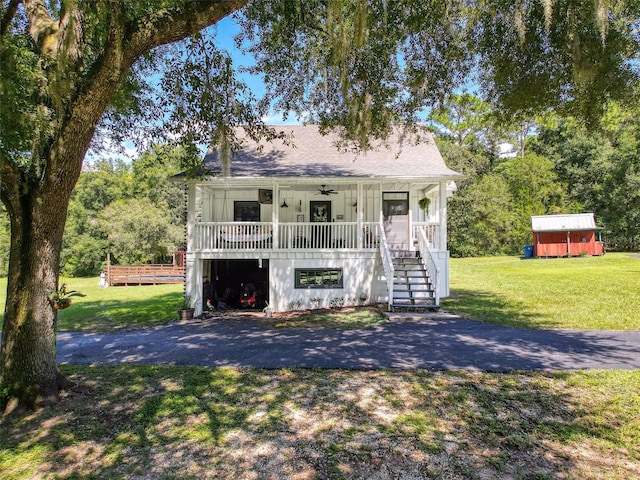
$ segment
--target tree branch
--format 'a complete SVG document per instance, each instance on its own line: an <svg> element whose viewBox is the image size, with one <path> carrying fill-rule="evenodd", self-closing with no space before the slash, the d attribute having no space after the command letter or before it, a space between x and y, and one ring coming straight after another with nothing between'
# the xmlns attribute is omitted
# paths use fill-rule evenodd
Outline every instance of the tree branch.
<svg viewBox="0 0 640 480"><path fill-rule="evenodd" d="M17 8L21 0L11 0L7 6L7 8L0 23L0 36L4 35L8 28L17 10Z"/></svg>
<svg viewBox="0 0 640 480"><path fill-rule="evenodd" d="M48 56L52 56L56 50L59 25L51 16L44 0L22 0L26 13L27 18L29 22L29 33L38 46L42 54Z"/></svg>
<svg viewBox="0 0 640 480"><path fill-rule="evenodd" d="M155 47L178 41L209 26L213 25L230 14L246 6L250 0L191 0L181 6L159 11L142 20L137 23L138 28L132 33L130 42L127 47L128 53L137 57Z"/></svg>

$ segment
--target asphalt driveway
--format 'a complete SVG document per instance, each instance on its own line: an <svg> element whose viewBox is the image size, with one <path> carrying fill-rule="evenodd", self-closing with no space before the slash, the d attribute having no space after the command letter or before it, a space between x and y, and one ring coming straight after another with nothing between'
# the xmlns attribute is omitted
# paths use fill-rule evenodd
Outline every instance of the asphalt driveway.
<svg viewBox="0 0 640 480"><path fill-rule="evenodd" d="M367 369L414 369L492 371L533 370L640 369L640 331L524 330L466 320L444 313L406 316L394 315L389 322L377 327L356 330L304 329L274 329L263 326L258 318L216 318L171 324L153 328L122 332L106 333L63 332L58 334L57 360L64 364L102 364L111 365L124 363L281 368L289 367Z"/></svg>

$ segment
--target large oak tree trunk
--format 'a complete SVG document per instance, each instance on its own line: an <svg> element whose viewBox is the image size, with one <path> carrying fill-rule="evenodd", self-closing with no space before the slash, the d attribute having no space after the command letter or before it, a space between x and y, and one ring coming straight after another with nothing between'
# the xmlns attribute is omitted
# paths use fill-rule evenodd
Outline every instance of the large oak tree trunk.
<svg viewBox="0 0 640 480"><path fill-rule="evenodd" d="M59 258L69 196L68 192L62 191L58 194L27 194L17 199L9 209L11 221L11 249L5 318L2 335L2 352L0 367L3 378L3 383L14 403L7 406L11 409L20 406L33 408L56 402L59 390L66 384L64 378L60 373L55 359L56 337L56 313L49 302L50 294L58 288Z"/></svg>
<svg viewBox="0 0 640 480"><path fill-rule="evenodd" d="M57 403L59 390L67 384L56 363L56 327L57 313L50 302L51 294L58 289L61 247L70 197L80 175L83 159L98 123L118 82L106 82L98 75L90 89L75 104L65 122L62 122L53 141L41 149L39 158L33 159L34 169L26 172L16 169L3 171L8 178L4 189L0 192L10 218L11 232L11 244L7 293L0 356L0 374L1 378L0 401L6 412L17 409L37 407ZM126 70L117 65L109 71L119 81Z"/></svg>

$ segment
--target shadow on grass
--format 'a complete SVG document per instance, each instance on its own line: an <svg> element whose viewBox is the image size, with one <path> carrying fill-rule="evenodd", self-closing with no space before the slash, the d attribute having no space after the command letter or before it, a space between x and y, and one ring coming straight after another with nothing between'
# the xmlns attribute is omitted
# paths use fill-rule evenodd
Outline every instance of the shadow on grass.
<svg viewBox="0 0 640 480"><path fill-rule="evenodd" d="M463 318L486 322L511 327L532 329L549 328L557 328L562 324L547 318L540 312L531 311L530 306L516 301L506 296L500 296L486 291L466 289L452 289L450 297L441 300L442 308Z"/></svg>
<svg viewBox="0 0 640 480"><path fill-rule="evenodd" d="M590 389L584 380L575 391L567 384L576 374L549 375L445 373L418 371L272 370L187 367L154 367L125 365L116 367L65 367L63 372L86 388L69 393L59 405L21 419L0 419L4 434L0 439L0 465L12 479L30 478L46 474L62 479L89 478L293 478L373 478L384 473L387 478L553 478L588 473L597 477L618 461L621 479L638 468L638 446L630 448L628 462L621 462L619 424L626 424L633 413L615 410L605 417L597 409L606 408L608 388L638 381L638 373L626 373L629 378L584 375L594 388L587 405L575 393ZM587 464L577 451L596 453L603 463Z"/></svg>

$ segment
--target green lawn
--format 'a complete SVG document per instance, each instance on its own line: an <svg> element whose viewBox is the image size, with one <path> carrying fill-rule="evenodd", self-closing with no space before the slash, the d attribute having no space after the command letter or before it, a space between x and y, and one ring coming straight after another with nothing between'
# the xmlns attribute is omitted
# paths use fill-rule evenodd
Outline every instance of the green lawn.
<svg viewBox="0 0 640 480"><path fill-rule="evenodd" d="M523 260L517 257L499 257L451 259L451 297L440 301L444 309L472 319L512 326L534 328L640 330L640 257L624 253L610 253L602 257L587 257ZM75 298L72 307L59 312L59 330L87 330L100 331L156 325L177 319L176 306L182 296L182 285L169 285L99 288L97 278L65 279L69 289L80 290L87 297ZM337 328L354 328L374 325L380 322L379 317L362 318L362 311L348 314L321 311L322 317L307 316L289 319L285 317L272 324L281 327L316 326L320 323ZM7 279L0 279L0 304L4 304Z"/></svg>
<svg viewBox="0 0 640 480"><path fill-rule="evenodd" d="M522 259L515 257L502 257L451 259L451 297L441 302L443 308L468 318L506 325L531 328L640 330L640 256L623 253L610 253L602 257L584 257L549 259Z"/></svg>
<svg viewBox="0 0 640 480"><path fill-rule="evenodd" d="M183 285L179 284L100 288L97 276L89 278L66 278L62 280L66 283L68 290L76 290L83 293L86 297L74 297L72 306L58 312L58 326L61 331L79 330L92 331L106 331L127 328L132 328L157 325L177 319L177 306L183 295ZM0 305L4 305L6 293L6 277L0 280Z"/></svg>
<svg viewBox="0 0 640 480"><path fill-rule="evenodd" d="M58 405L19 417L0 417L0 478L17 479L202 479L287 478L298 479L419 478L550 480L559 478L621 480L640 476L640 371L471 373L461 372L214 368L124 365L115 367L65 365L60 368L78 386L64 392ZM567 328L640 328L634 312L639 311L640 259L623 254L609 254L604 257L524 261L513 257L451 260L454 298L442 301L446 308L473 318L516 326ZM98 288L98 278L66 280L68 287L87 294L59 315L61 329L107 330L163 323L176 318L175 305L182 296L182 285ZM355 317L321 317L337 329L379 323L371 309L371 318L361 319L362 308ZM275 327L317 325L318 318L306 315L270 319ZM0 280L0 299L3 303L7 280Z"/></svg>

